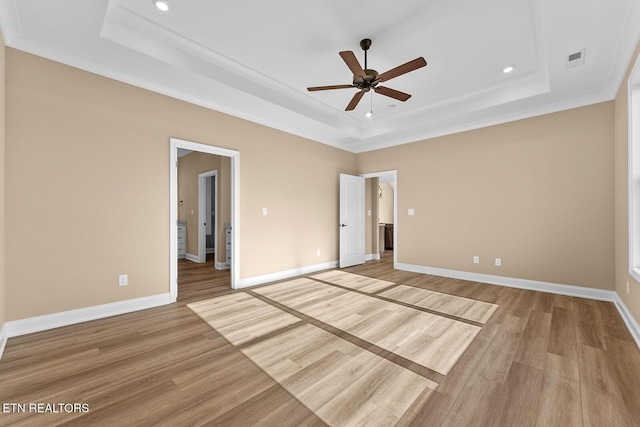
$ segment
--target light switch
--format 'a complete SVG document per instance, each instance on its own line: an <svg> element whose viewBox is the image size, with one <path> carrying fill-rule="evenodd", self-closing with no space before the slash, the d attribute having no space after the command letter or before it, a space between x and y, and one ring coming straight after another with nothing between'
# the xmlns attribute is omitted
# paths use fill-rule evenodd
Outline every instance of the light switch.
<svg viewBox="0 0 640 427"><path fill-rule="evenodd" d="M414 216L415 214L415 210L413 208L409 208L411 209L408 209L408 215L410 216Z"/></svg>
<svg viewBox="0 0 640 427"><path fill-rule="evenodd" d="M268 212L266 207L263 207L262 210L262 215L266 216Z"/></svg>

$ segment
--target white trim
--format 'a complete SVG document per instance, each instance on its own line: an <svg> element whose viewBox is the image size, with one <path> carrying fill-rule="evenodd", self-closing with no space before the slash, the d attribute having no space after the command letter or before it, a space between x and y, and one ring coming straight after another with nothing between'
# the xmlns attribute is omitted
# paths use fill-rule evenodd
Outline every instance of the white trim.
<svg viewBox="0 0 640 427"><path fill-rule="evenodd" d="M263 275L240 279L238 286L234 289L239 289L282 280L291 278L297 276L304 275L327 269L338 268L338 261L333 261L325 263L302 267Z"/></svg>
<svg viewBox="0 0 640 427"><path fill-rule="evenodd" d="M23 37L17 10L16 1L18 0L7 0L3 1L0 1L0 28L2 28L2 34L5 46L9 46L17 39Z"/></svg>
<svg viewBox="0 0 640 427"><path fill-rule="evenodd" d="M629 331L633 337L638 347L640 348L640 325L636 321L622 300L616 292L615 295L615 300L613 301Z"/></svg>
<svg viewBox="0 0 640 427"><path fill-rule="evenodd" d="M232 233L231 276L231 288L236 288L239 282L240 262L240 199L240 155L239 151L174 138L170 138L170 201L170 219L169 223L170 243L170 276L169 290L173 302L177 300L178 287L177 280L178 275L177 260L177 183L177 154L178 148L222 156L230 158L231 214Z"/></svg>
<svg viewBox="0 0 640 427"><path fill-rule="evenodd" d="M605 87L605 92L610 99L615 99L624 79L625 74L629 64L633 58L634 53L637 47L639 38L637 22L640 17L640 8L638 2L630 1L624 24L617 43L614 59L610 65L610 72Z"/></svg>
<svg viewBox="0 0 640 427"><path fill-rule="evenodd" d="M188 260L196 263L200 263L199 257L196 255L185 253L184 258Z"/></svg>
<svg viewBox="0 0 640 427"><path fill-rule="evenodd" d="M628 138L627 145L628 143L628 170L627 174L628 184L628 249L629 255L628 262L629 274L636 282L640 283L640 273L638 270L638 260L640 257L640 244L636 228L640 226L640 212L637 212L640 202L638 184L634 182L634 177L640 175L640 156L638 152L640 148L634 149L634 146L640 147L640 127L635 116L639 113L640 105L640 59L637 59L631 71L627 82L628 110L628 122L627 126Z"/></svg>
<svg viewBox="0 0 640 427"><path fill-rule="evenodd" d="M6 323L4 323L0 329L0 361L7 343L8 337L8 328Z"/></svg>
<svg viewBox="0 0 640 427"><path fill-rule="evenodd" d="M591 299L614 302L616 297L615 291L610 291L585 287L524 279L470 272L454 270L409 264L399 263L397 269L412 272L465 280L522 289Z"/></svg>
<svg viewBox="0 0 640 427"><path fill-rule="evenodd" d="M8 337L13 337L79 323L83 322L151 308L169 304L172 303L170 293L165 293L100 305L78 309L45 315L14 321L7 322L6 325Z"/></svg>
<svg viewBox="0 0 640 427"><path fill-rule="evenodd" d="M365 261L378 260L380 260L380 254L367 254L365 257Z"/></svg>
<svg viewBox="0 0 640 427"><path fill-rule="evenodd" d="M230 267L229 263L223 262L217 262L216 260L215 264L215 268L218 270L225 270L230 269Z"/></svg>

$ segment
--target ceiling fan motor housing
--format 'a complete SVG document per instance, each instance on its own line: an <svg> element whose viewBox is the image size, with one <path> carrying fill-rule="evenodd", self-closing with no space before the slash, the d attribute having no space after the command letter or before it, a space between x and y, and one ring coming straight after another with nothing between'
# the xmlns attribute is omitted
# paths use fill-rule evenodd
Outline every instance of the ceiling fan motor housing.
<svg viewBox="0 0 640 427"><path fill-rule="evenodd" d="M373 87L379 82L375 81L375 80L379 73L375 70L371 69L365 69L364 71L366 75L364 79L362 77L356 76L353 77L353 85L360 89L368 90Z"/></svg>

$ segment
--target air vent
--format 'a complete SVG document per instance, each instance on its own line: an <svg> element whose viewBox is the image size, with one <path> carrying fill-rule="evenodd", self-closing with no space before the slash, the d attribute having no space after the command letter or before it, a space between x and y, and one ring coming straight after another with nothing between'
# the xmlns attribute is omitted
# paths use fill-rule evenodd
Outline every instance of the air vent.
<svg viewBox="0 0 640 427"><path fill-rule="evenodd" d="M576 52L565 55L565 68L571 68L579 66L585 64L586 48Z"/></svg>

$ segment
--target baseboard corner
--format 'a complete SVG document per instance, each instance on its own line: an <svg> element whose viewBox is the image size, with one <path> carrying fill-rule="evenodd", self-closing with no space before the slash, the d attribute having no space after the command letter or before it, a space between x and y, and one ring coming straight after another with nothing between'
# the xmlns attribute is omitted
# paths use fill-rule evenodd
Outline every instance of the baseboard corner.
<svg viewBox="0 0 640 427"><path fill-rule="evenodd" d="M0 329L0 360L1 360L7 343L8 337L8 328L6 323L3 323L1 328Z"/></svg>
<svg viewBox="0 0 640 427"><path fill-rule="evenodd" d="M226 270L230 269L230 265L228 263L224 262L217 262L216 260L215 264L215 268L218 270Z"/></svg>
<svg viewBox="0 0 640 427"><path fill-rule="evenodd" d="M199 263L199 257L196 255L191 254L187 253L184 255L184 259L186 259L193 262Z"/></svg>
<svg viewBox="0 0 640 427"><path fill-rule="evenodd" d="M635 341L640 350L640 326L635 319L622 300L617 292L616 292L614 301L613 302L621 316L628 329Z"/></svg>
<svg viewBox="0 0 640 427"><path fill-rule="evenodd" d="M406 271L472 281L483 283L549 293L612 302L615 306L639 348L640 348L640 327L616 291L597 289L578 286L553 283L491 275L461 271L444 269L425 266L401 263L397 263L397 269Z"/></svg>

